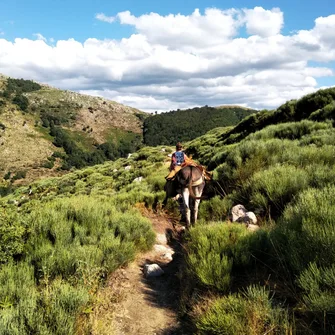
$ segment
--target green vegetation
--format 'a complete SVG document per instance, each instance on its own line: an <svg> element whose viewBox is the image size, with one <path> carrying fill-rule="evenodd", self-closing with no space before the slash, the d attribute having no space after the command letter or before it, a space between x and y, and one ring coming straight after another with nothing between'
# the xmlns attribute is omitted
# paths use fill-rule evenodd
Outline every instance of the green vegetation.
<svg viewBox="0 0 335 335"><path fill-rule="evenodd" d="M199 334L248 334L252 335L267 334L292 334L292 330L288 320L287 312L277 307L273 307L273 303L269 293L263 287L249 286L243 293L233 294L217 299L211 303L208 309L196 319L196 324Z"/></svg>
<svg viewBox="0 0 335 335"><path fill-rule="evenodd" d="M4 131L4 141L2 141L2 150L8 153L8 146L13 146L12 139L17 136L23 142L31 142L31 137L37 140L36 150L25 150L25 156L20 158L20 162L17 166L19 148L13 151L12 155L7 154L6 160L9 164L2 166L3 170L0 176L7 174L8 165L13 175L20 170L27 168L40 169L39 174L48 174L44 168L53 169L52 174L57 170L67 170L100 164L107 160L115 160L139 149L142 143L141 127L146 114L135 109L95 97L86 96L72 92L59 90L40 85L30 80L7 78L2 77L0 95L0 115L5 117L0 120L0 131ZM60 158L56 165L51 161L46 162L49 152L54 149L52 144L56 145L64 153ZM17 113L9 104L15 104L22 113ZM7 122L10 113L11 123ZM30 137L29 141L25 141L26 137ZM34 130L30 127L34 123ZM22 123L22 128L18 128ZM11 140L6 140L9 136Z"/></svg>
<svg viewBox="0 0 335 335"><path fill-rule="evenodd" d="M144 143L151 146L162 145L172 145L180 141L188 141L204 134L208 131L214 128L234 125L247 116L255 112L254 110L237 107L227 107L217 108L206 106L183 110L177 110L148 117L144 121L143 129Z"/></svg>
<svg viewBox="0 0 335 335"><path fill-rule="evenodd" d="M12 103L16 104L22 111L27 111L29 104L27 97L23 94L25 93L39 90L41 87L40 85L30 80L19 79L7 78L7 84L5 90L0 95L5 98L10 99Z"/></svg>
<svg viewBox="0 0 335 335"><path fill-rule="evenodd" d="M60 178L47 179L36 182L27 187L12 189L6 197L0 198L1 209L0 215L0 282L2 289L0 295L0 334L74 334L79 326L89 333L90 327L89 316L97 302L95 293L106 281L108 275L116 269L134 259L136 252L148 250L154 244L154 235L149 221L141 216L140 212L133 207L140 202L149 209L155 208L164 199L163 185L164 175L167 171L163 163L166 154L158 149L144 148L136 153L129 159L120 159L115 162L75 171ZM138 176L145 177L141 183L132 182ZM124 170L129 165L132 169Z"/></svg>
<svg viewBox="0 0 335 335"><path fill-rule="evenodd" d="M334 306L334 290L335 242L334 238L335 156L334 107L335 89L327 89L287 103L271 113L263 111L248 117L232 129L217 129L190 142L186 152L211 168L217 187L217 196L202 204L200 211L202 223L190 231L187 245L186 264L183 274L183 281L191 283L184 292L183 301L184 310L192 316L196 332L210 334L258 334L262 333L277 334L331 334L335 331ZM226 219L232 206L240 203L257 214L262 229L252 233L239 224L226 224ZM199 297L208 295L208 290L213 293L206 306L200 308ZM256 293L258 304L250 301L249 291L251 286Z"/></svg>
<svg viewBox="0 0 335 335"><path fill-rule="evenodd" d="M327 89L287 103L272 112L262 111L247 117L236 126L216 128L186 144L187 152L213 172L214 180L208 193L211 197L200 204L200 221L184 235L183 256L179 276L181 283L180 315L187 316L194 334L333 334L335 330L335 237L335 150L334 113L335 89ZM9 334L74 334L79 323L84 323L88 334L91 327L87 317L95 304L96 292L103 285L109 273L133 259L136 252L149 249L155 240L149 223L135 207L159 211L164 197L164 176L168 173L164 161L169 150L163 151L161 147L143 147L127 159L117 157L126 154L127 142L137 146L137 139L133 134L116 131L107 136L107 142L97 147L95 152L100 152L102 159L111 158L118 160L73 171L61 177L36 181L30 185L32 194L27 186L15 188L7 182L1 184L0 213L0 283L3 288L0 294L0 333ZM79 139L74 132L49 124L56 142L66 153L57 152L53 157L77 157L78 161L90 153L90 142ZM240 203L257 214L260 229L254 232L248 231L244 225L227 221L231 207ZM167 207L173 214L177 209L177 204L171 200ZM91 163L87 158L78 167ZM142 183L134 181L136 177L143 177ZM9 179L16 174L8 173Z"/></svg>
<svg viewBox="0 0 335 335"><path fill-rule="evenodd" d="M63 128L54 126L51 126L50 131L50 135L54 137L53 145L64 149L66 155L62 156L63 160L62 169L69 170L71 167L82 168L86 166L100 164L107 160L114 160L121 157L125 157L130 153L135 151L140 147L141 139L140 135L131 132L127 132L119 130L117 133L119 134L118 138L110 137L106 143L94 146L91 138Z"/></svg>

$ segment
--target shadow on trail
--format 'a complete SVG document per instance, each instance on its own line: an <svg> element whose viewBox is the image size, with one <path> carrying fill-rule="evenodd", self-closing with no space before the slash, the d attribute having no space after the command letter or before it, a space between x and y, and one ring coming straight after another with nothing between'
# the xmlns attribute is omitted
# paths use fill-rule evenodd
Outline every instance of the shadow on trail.
<svg viewBox="0 0 335 335"><path fill-rule="evenodd" d="M178 275L183 262L183 255L181 251L182 248L181 243L182 237L180 233L178 234L174 229L167 228L165 232L169 246L174 250L173 259L172 261L168 263L157 260L152 260L146 259L143 264L157 263L164 271L164 274L159 277L147 278L143 277L142 281L145 285L145 289L143 293L146 295L146 300L150 302L154 306L170 310L172 314L178 315L181 292L180 281ZM186 335L195 334L190 329L191 327L186 320L177 317L177 321L176 324L172 324L167 328L162 330L156 334L163 335Z"/></svg>

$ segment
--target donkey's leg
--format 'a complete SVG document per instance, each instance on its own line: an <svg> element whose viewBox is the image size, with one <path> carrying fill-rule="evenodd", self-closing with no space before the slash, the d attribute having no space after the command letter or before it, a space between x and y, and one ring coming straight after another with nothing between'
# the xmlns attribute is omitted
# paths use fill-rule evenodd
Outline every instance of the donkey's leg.
<svg viewBox="0 0 335 335"><path fill-rule="evenodd" d="M203 183L195 187L194 188L194 192L196 196L197 197L201 197L205 184L206 183ZM196 199L194 205L194 225L197 220L198 214L198 208L200 203L200 199Z"/></svg>
<svg viewBox="0 0 335 335"><path fill-rule="evenodd" d="M191 196L190 199L190 203L191 219L191 225L195 225L194 224L196 220L195 219L195 198L194 200ZM194 190L193 188L193 192L194 194Z"/></svg>
<svg viewBox="0 0 335 335"><path fill-rule="evenodd" d="M190 196L189 197L189 192L188 188L184 188L182 191L183 199L184 201L186 221L186 226L189 227L190 225L191 220L190 219L190 204L189 200Z"/></svg>

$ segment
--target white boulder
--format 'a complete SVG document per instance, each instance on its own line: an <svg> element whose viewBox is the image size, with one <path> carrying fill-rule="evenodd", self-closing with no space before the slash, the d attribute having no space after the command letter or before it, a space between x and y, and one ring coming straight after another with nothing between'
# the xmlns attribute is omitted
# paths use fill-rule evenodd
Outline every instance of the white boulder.
<svg viewBox="0 0 335 335"><path fill-rule="evenodd" d="M250 224L255 224L253 225L257 224L257 219L256 215L252 212L247 212L245 213L244 222Z"/></svg>
<svg viewBox="0 0 335 335"><path fill-rule="evenodd" d="M148 278L152 277L156 277L160 276L164 274L164 272L158 264L145 264L143 270L145 277Z"/></svg>
<svg viewBox="0 0 335 335"><path fill-rule="evenodd" d="M163 245L155 244L154 247L153 246L155 252L162 254L168 253L172 253L173 255L174 251L169 247L167 247Z"/></svg>
<svg viewBox="0 0 335 335"><path fill-rule="evenodd" d="M161 256L164 260L166 260L170 262L173 260L173 254L171 253L166 253Z"/></svg>
<svg viewBox="0 0 335 335"><path fill-rule="evenodd" d="M241 219L244 218L247 212L246 208L243 205L239 204L235 206L234 206L231 211L231 221L234 222L241 222Z"/></svg>
<svg viewBox="0 0 335 335"><path fill-rule="evenodd" d="M165 234L161 234L157 233L156 236L156 241L160 244L167 244L167 239Z"/></svg>

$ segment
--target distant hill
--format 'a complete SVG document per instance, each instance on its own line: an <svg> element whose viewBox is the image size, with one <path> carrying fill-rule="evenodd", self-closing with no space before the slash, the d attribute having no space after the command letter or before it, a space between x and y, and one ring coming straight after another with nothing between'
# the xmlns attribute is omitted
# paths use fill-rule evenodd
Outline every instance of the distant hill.
<svg viewBox="0 0 335 335"><path fill-rule="evenodd" d="M28 80L10 78L0 75L0 177L14 180L26 175L28 179L34 179L41 175L56 175L73 167L79 168L88 165L101 163L107 159L113 159L124 156L138 148L142 141L142 125L147 114L136 109L105 99L57 89Z"/></svg>
<svg viewBox="0 0 335 335"><path fill-rule="evenodd" d="M251 108L237 105L221 105L219 106L215 106L215 108L222 109L234 108L238 108L248 110L252 110Z"/></svg>
<svg viewBox="0 0 335 335"><path fill-rule="evenodd" d="M144 143L151 146L162 145L170 145L174 144L178 141L188 141L204 134L213 128L231 126L238 124L241 120L257 111L243 107L233 106L225 106L213 107L205 106L182 110L177 110L165 113L154 115L149 117L144 120L144 130L143 128Z"/></svg>

